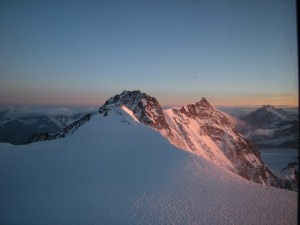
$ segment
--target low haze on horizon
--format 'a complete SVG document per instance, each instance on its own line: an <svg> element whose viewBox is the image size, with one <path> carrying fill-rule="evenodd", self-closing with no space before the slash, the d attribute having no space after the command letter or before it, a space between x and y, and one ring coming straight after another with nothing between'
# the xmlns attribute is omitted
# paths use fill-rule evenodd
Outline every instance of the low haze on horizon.
<svg viewBox="0 0 300 225"><path fill-rule="evenodd" d="M97 106L103 104L108 98L125 90L140 90L158 99L162 106L179 106L198 101L204 96L213 105L235 106L240 105L298 105L298 71L296 9L296 2L291 0L257 1L214 0L134 1L49 1L10 1L2 0L0 6L0 105L88 105Z"/></svg>

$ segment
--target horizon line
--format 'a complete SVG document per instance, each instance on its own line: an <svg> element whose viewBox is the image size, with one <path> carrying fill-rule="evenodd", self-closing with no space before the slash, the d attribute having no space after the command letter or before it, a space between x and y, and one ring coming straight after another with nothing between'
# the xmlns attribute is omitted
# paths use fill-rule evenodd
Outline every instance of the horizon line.
<svg viewBox="0 0 300 225"><path fill-rule="evenodd" d="M48 104L42 103L0 103L0 107L100 107L106 102L104 101L103 103L97 104L84 104L60 103L52 103ZM269 106L289 108L292 107L299 107L299 103L298 105L288 104L214 104L209 101L208 101L212 106L216 108L221 107L228 108L233 107L231 108L238 107L242 108L251 107L261 107L271 105ZM196 103L195 101L194 103L180 104L160 104L162 108L166 108L164 109L175 107L180 107Z"/></svg>

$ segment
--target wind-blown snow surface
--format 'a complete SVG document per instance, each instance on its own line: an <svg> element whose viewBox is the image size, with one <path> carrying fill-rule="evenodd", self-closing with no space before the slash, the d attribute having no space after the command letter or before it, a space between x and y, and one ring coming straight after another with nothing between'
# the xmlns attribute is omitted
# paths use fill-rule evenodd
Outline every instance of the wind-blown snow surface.
<svg viewBox="0 0 300 225"><path fill-rule="evenodd" d="M0 144L0 224L134 224L292 224L297 224L297 193L281 189L267 187L248 181L193 154L175 148L157 132L133 119L123 109L119 108L105 116L98 114L94 116L71 135L63 139L35 143L23 146L15 146L8 144Z"/></svg>

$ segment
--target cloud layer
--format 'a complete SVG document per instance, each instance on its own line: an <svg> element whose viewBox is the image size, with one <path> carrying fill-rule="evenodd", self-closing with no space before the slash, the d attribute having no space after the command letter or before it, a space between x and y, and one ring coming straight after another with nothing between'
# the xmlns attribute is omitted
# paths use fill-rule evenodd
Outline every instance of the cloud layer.
<svg viewBox="0 0 300 225"><path fill-rule="evenodd" d="M75 115L75 114L82 113L95 112L97 109L97 107L78 108L54 107L45 107L41 108L33 107L17 107L8 106L4 107L0 107L0 113L3 114L3 118L8 118L12 119L23 118L33 117L44 116L62 116L71 117Z"/></svg>
<svg viewBox="0 0 300 225"><path fill-rule="evenodd" d="M274 135L274 131L270 129L258 129L254 131L249 131L245 136L251 139L258 137L266 137L270 138Z"/></svg>

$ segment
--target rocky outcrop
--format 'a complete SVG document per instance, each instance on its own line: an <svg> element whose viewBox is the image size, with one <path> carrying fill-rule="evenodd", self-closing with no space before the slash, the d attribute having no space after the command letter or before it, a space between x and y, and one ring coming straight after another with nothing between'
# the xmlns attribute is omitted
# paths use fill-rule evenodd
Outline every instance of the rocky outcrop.
<svg viewBox="0 0 300 225"><path fill-rule="evenodd" d="M100 114L107 115L111 109L115 108L113 107L124 105L133 112L136 117L140 122L153 128L157 130L169 130L169 127L166 121L161 107L156 98L150 96L137 90L138 91L124 91L120 94L118 94L111 98L106 101L104 105L100 107L99 112Z"/></svg>

